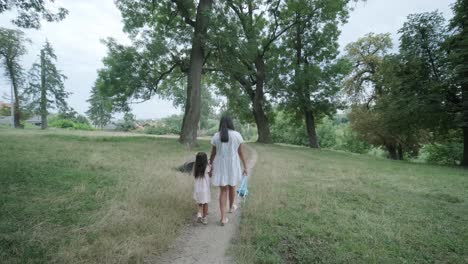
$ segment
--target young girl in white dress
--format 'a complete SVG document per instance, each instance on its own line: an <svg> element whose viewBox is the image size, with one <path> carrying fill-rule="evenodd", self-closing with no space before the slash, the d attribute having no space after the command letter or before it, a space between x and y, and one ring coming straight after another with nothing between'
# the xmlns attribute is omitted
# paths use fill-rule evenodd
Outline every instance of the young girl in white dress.
<svg viewBox="0 0 468 264"><path fill-rule="evenodd" d="M194 193L193 197L198 205L197 221L204 224L208 224L207 218L208 210L208 204L211 198L210 189L210 175L209 177L210 167L208 161L207 154L203 152L199 152L196 156L193 173L195 178L194 187Z"/></svg>

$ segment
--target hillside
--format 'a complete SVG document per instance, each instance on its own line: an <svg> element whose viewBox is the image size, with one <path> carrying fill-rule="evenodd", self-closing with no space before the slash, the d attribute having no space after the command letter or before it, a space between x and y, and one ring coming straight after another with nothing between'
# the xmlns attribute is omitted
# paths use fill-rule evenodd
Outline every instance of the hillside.
<svg viewBox="0 0 468 264"><path fill-rule="evenodd" d="M468 172L458 168L444 167L385 160L366 156L297 147L251 144L258 152L257 166L249 183L250 194L242 211L239 234L233 243L232 254L240 263L385 262L444 262L459 263L466 262L468 257ZM197 150L209 151L208 142L202 140L202 146L189 152L174 139L150 137L122 137L126 134L111 134L92 132L79 132L0 129L0 259L4 262L141 262L149 255L157 255L165 251L191 219L195 208L192 199L192 178L173 170ZM217 203L213 202L210 210L218 210Z"/></svg>

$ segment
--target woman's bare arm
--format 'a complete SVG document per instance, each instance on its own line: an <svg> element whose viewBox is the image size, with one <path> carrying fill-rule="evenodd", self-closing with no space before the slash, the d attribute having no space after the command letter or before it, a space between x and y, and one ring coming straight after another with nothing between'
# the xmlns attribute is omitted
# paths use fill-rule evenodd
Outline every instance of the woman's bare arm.
<svg viewBox="0 0 468 264"><path fill-rule="evenodd" d="M209 173L210 177L212 176L213 168L213 162L216 155L216 147L214 146L212 146L210 158L209 162L211 166L210 172Z"/></svg>
<svg viewBox="0 0 468 264"><path fill-rule="evenodd" d="M244 174L247 175L247 164L245 159L244 152L243 144L240 144L238 149L238 153L242 163L244 167Z"/></svg>

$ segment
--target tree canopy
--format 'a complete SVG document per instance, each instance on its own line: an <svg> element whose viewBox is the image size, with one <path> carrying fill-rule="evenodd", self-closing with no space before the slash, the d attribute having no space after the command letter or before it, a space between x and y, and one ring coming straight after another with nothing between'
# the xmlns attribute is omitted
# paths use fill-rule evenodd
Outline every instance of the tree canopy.
<svg viewBox="0 0 468 264"><path fill-rule="evenodd" d="M41 21L44 20L48 22L55 22L63 20L68 14L68 10L62 7L54 5L55 0L2 0L0 3L0 13L3 13L7 11L14 11L17 13L17 17L11 21L19 27L26 28L30 28L39 29L41 26Z"/></svg>

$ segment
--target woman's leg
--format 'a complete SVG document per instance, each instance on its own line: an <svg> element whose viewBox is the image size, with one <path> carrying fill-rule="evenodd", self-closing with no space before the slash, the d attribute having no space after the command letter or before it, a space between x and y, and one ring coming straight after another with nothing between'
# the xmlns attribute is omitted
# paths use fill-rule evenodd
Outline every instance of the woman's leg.
<svg viewBox="0 0 468 264"><path fill-rule="evenodd" d="M203 204L203 217L206 217L208 214L208 203L204 203L206 204Z"/></svg>
<svg viewBox="0 0 468 264"><path fill-rule="evenodd" d="M219 199L220 205L221 217L221 221L224 221L225 219L226 207L227 199L227 195L228 187L226 186L220 186L220 195Z"/></svg>
<svg viewBox="0 0 468 264"><path fill-rule="evenodd" d="M233 208L236 196L236 186L228 186L229 188L229 209L232 209Z"/></svg>

